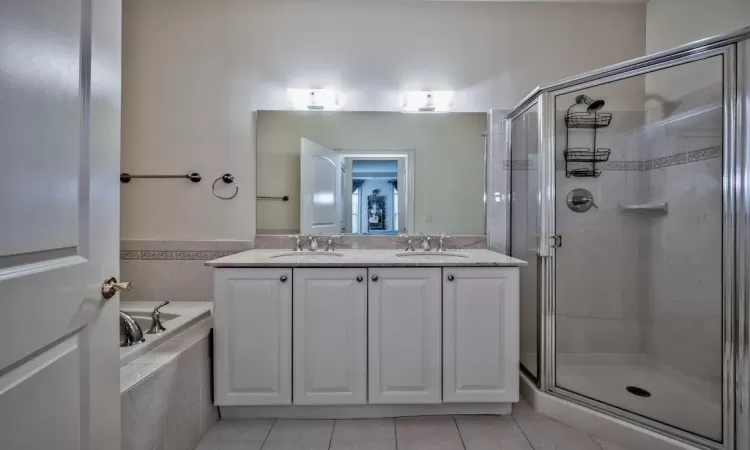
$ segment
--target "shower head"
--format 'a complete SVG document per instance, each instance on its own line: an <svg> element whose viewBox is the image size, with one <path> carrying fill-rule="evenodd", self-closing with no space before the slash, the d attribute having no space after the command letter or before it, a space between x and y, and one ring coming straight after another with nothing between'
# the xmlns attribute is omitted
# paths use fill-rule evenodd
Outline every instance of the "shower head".
<svg viewBox="0 0 750 450"><path fill-rule="evenodd" d="M584 95L580 95L576 97L576 104L584 103L584 104L588 105L587 111L590 113L595 112L603 108L605 104L605 100L595 100L588 96Z"/></svg>

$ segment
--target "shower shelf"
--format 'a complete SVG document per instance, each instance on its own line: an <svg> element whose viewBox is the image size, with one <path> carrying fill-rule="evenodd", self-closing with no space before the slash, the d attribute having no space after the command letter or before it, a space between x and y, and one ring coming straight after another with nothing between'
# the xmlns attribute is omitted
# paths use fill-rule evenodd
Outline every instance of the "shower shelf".
<svg viewBox="0 0 750 450"><path fill-rule="evenodd" d="M633 204L629 205L620 205L619 207L621 211L626 212L643 212L663 214L668 214L668 202L663 202L661 203Z"/></svg>
<svg viewBox="0 0 750 450"><path fill-rule="evenodd" d="M577 168L579 169L574 169L567 172L567 176L580 177L590 177L597 178L601 175L601 171L588 168Z"/></svg>
<svg viewBox="0 0 750 450"><path fill-rule="evenodd" d="M608 127L611 123L612 117L612 113L599 113L577 112L567 113L565 117L565 121L567 128L586 128L591 129Z"/></svg>
<svg viewBox="0 0 750 450"><path fill-rule="evenodd" d="M610 156L611 150L607 148L598 148L595 152L587 148L571 148L564 151L564 157L567 162L604 162L608 160Z"/></svg>

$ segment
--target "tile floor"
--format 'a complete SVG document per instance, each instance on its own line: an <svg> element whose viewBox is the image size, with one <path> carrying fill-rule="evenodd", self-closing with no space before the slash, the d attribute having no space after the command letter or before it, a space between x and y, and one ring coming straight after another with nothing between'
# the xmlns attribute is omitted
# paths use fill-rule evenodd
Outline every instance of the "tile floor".
<svg viewBox="0 0 750 450"><path fill-rule="evenodd" d="M620 447L590 436L583 432L537 414L524 401L515 405L511 416L431 416L376 419L334 420L221 419L203 438L196 450L543 450L625 450Z"/></svg>

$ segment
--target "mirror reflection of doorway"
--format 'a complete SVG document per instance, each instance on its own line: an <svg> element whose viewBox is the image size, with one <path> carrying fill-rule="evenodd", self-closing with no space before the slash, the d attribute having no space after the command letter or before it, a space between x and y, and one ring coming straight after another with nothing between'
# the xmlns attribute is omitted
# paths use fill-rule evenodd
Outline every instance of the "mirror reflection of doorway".
<svg viewBox="0 0 750 450"><path fill-rule="evenodd" d="M337 150L343 157L344 187L344 214L345 232L353 234L388 235L396 235L402 233L409 233L412 229L413 213L410 209L414 159L413 150Z"/></svg>
<svg viewBox="0 0 750 450"><path fill-rule="evenodd" d="M398 217L398 161L394 159L362 160L354 159L351 165L352 171L351 224L352 233L359 234L379 234L383 235L398 234L400 227Z"/></svg>

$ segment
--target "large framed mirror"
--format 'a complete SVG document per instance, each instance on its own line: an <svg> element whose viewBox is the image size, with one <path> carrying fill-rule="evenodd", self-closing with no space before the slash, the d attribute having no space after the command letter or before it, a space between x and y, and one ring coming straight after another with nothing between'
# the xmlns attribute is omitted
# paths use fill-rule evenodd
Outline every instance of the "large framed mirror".
<svg viewBox="0 0 750 450"><path fill-rule="evenodd" d="M299 234L355 234L378 235L415 234L485 235L485 134L488 116L484 113L420 113L337 111L258 111L256 115L257 185L257 235Z"/></svg>

